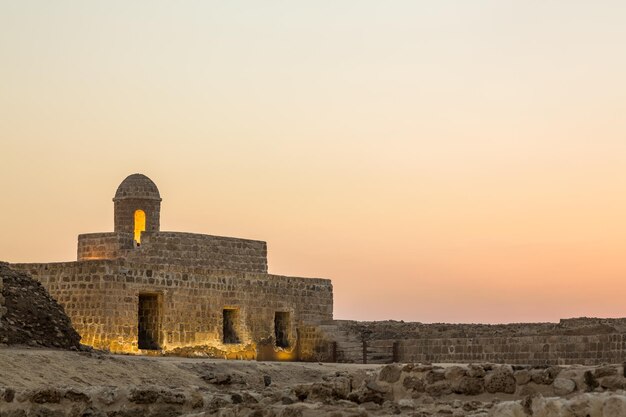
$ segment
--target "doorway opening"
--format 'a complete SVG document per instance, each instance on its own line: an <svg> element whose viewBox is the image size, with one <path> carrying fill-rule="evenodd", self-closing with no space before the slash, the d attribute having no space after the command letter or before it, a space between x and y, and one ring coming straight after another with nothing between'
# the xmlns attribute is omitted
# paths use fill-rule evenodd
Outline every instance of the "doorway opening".
<svg viewBox="0 0 626 417"><path fill-rule="evenodd" d="M138 301L138 349L159 350L160 346L161 310L158 294L139 294Z"/></svg>
<svg viewBox="0 0 626 417"><path fill-rule="evenodd" d="M275 338L276 342L276 346L282 348L288 348L290 344L289 345L290 312L275 312L274 324Z"/></svg>
<svg viewBox="0 0 626 417"><path fill-rule="evenodd" d="M231 309L223 309L223 344L236 344L240 343L238 331L239 317L239 313L238 309L229 308Z"/></svg>

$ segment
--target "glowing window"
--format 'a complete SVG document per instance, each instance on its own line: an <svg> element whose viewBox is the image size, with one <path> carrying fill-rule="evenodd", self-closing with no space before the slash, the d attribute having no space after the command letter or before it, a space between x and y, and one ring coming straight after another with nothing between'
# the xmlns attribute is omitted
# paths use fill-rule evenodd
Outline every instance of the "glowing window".
<svg viewBox="0 0 626 417"><path fill-rule="evenodd" d="M141 235L142 232L145 231L146 223L146 216L144 210L136 210L134 214L134 238L137 243L140 243Z"/></svg>

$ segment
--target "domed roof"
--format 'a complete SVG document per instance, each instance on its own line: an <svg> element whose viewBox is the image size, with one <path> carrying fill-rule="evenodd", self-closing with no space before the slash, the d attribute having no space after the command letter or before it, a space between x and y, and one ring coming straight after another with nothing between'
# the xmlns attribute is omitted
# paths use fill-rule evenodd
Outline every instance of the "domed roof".
<svg viewBox="0 0 626 417"><path fill-rule="evenodd" d="M128 199L145 199L161 201L160 193L154 182L145 175L136 173L129 176L124 179L117 189L113 201Z"/></svg>

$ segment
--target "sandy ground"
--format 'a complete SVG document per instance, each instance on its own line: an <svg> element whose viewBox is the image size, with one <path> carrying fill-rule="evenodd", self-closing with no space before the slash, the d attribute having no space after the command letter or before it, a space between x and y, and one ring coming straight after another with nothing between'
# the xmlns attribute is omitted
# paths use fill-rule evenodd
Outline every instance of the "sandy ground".
<svg viewBox="0 0 626 417"><path fill-rule="evenodd" d="M207 385L200 376L207 372L234 374L245 378L246 384L256 388L264 386L263 375L269 375L274 387L289 387L297 384L317 382L327 375L333 375L339 371L348 371L356 374L378 369L380 365L339 364L239 361L199 358L165 357L154 357L75 352L60 350L28 348L20 348L0 349L0 386L29 389L46 388L53 381L55 385L72 387L145 385L149 384L160 385L172 388L189 388Z"/></svg>
<svg viewBox="0 0 626 417"><path fill-rule="evenodd" d="M340 417L376 415L510 417L541 416L581 416L600 417L626 416L626 405L624 368L621 364L601 367L559 367L559 379L572 381L576 389L564 395L555 395L556 383L519 381L519 371L542 378L549 373L549 369L531 368L516 371L511 393L506 393L506 378L502 379L502 391L489 393L486 389L500 370L506 368L510 379L514 375L512 367L485 364L469 367L465 365L377 365L234 361L199 358L131 356L46 349L5 347L0 349L0 417L25 417L36 416L59 417L172 417L176 416L197 417L217 416L224 417L249 416L297 417L318 416ZM472 385L459 385L460 381L479 383L481 392L460 394L454 387L464 386L471 391ZM586 392L584 372L595 374L597 385L594 392Z"/></svg>

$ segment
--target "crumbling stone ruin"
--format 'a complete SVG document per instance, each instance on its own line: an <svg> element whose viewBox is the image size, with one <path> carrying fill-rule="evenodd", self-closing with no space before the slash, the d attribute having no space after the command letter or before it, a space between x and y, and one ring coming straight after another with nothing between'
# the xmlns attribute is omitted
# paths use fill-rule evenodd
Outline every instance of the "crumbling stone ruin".
<svg viewBox="0 0 626 417"><path fill-rule="evenodd" d="M25 274L11 269L4 263L0 263L0 304L6 307L0 307L0 344L18 344L43 347L72 348L79 348L80 336L73 328L63 309L48 293L42 285Z"/></svg>
<svg viewBox="0 0 626 417"><path fill-rule="evenodd" d="M319 323L332 319L332 286L329 280L268 275L266 242L188 233L160 231L160 214L161 198L158 188L147 176L133 173L120 184L114 196L114 232L83 234L78 237L78 260L74 262L13 264L13 268L27 272L44 285L50 293L65 309L83 344L120 353L179 352L201 351L212 356L247 359L309 360L314 359Z"/></svg>
<svg viewBox="0 0 626 417"><path fill-rule="evenodd" d="M322 325L322 332L329 341L327 355L330 361L357 363L390 363L394 362L413 363L464 363L481 362L535 365L564 365L575 364L590 365L606 363L620 363L626 359L626 319L577 318L573 319L563 319L558 323L522 323L493 325L479 324L450 324L440 323L430 324L394 321L364 322L336 320Z"/></svg>

